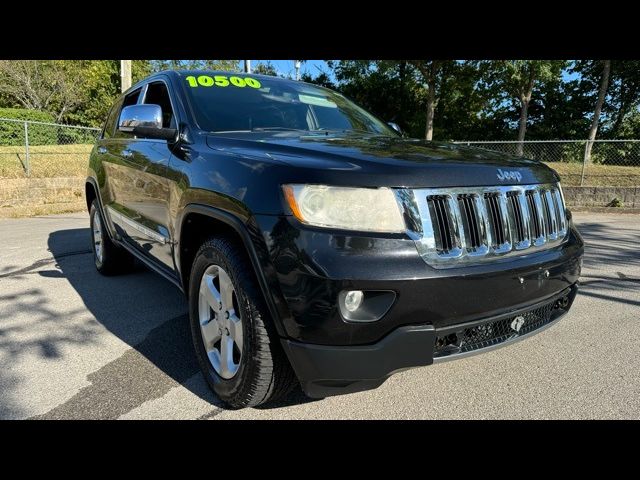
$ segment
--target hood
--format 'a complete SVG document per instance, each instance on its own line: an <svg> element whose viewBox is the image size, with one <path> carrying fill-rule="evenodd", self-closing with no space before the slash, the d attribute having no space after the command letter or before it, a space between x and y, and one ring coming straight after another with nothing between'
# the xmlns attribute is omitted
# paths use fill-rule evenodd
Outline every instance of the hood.
<svg viewBox="0 0 640 480"><path fill-rule="evenodd" d="M386 136L313 134L301 136L299 132L238 132L207 135L207 143L210 148L265 162L277 163L292 169L314 169L335 177L338 172L345 184L354 183L354 176L358 177L356 184L363 184L364 177L371 177L368 184L403 187L431 187L534 184L556 182L559 178L554 171L538 161L462 145Z"/></svg>

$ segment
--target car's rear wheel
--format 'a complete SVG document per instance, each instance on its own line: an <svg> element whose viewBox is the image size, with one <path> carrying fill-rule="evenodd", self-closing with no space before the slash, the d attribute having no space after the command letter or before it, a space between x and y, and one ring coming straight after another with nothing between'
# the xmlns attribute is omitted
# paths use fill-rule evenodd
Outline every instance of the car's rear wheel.
<svg viewBox="0 0 640 480"><path fill-rule="evenodd" d="M126 272L131 269L134 263L134 259L127 251L113 243L106 228L106 226L95 199L91 205L90 214L90 222L92 247L94 262L97 270L104 275L113 275Z"/></svg>
<svg viewBox="0 0 640 480"><path fill-rule="evenodd" d="M195 257L190 279L189 306L192 336L199 364L207 382L219 398L233 408L251 407L274 401L287 394L297 381L280 344L257 283L252 267L245 254L233 241L225 238L211 238L201 246Z"/></svg>

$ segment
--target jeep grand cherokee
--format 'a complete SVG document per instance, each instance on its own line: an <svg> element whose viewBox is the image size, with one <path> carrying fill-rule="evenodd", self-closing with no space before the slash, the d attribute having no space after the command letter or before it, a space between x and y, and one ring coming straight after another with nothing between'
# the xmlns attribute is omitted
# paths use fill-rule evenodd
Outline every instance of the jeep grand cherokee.
<svg viewBox="0 0 640 480"><path fill-rule="evenodd" d="M254 406L282 397L298 382L307 396L322 397L376 388L394 372L480 352L524 338L553 324L570 308L576 294L584 246L564 202L558 174L537 161L462 146L408 138L336 92L310 84L266 76L204 71L169 71L153 75L130 88L115 103L92 152L86 187L95 265L105 276L125 271L134 257L172 282L187 295L194 348L205 379L218 396L232 407Z"/></svg>

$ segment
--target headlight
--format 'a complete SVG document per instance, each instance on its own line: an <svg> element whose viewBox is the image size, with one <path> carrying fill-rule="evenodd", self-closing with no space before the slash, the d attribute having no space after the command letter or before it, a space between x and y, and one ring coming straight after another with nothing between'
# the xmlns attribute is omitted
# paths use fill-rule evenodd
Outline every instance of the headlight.
<svg viewBox="0 0 640 480"><path fill-rule="evenodd" d="M398 203L392 190L388 188L365 188L335 187L319 185L283 185L286 200L296 218L306 224L322 227L351 230L379 232L403 232L406 227Z"/></svg>

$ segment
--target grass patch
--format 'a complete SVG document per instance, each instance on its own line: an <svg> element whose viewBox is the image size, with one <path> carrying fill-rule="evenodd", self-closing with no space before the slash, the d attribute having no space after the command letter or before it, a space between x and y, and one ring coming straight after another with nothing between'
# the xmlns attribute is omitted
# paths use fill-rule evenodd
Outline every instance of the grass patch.
<svg viewBox="0 0 640 480"><path fill-rule="evenodd" d="M640 186L640 166L620 166L612 165L590 164L585 169L584 186L616 186L625 187ZM545 164L554 169L560 176L563 184L569 186L580 186L582 171L582 163L545 162Z"/></svg>
<svg viewBox="0 0 640 480"><path fill-rule="evenodd" d="M47 145L30 147L30 155L31 177L40 178L86 176L90 153L93 145L87 144L73 144L69 145ZM24 164L26 157L24 147L10 146L0 146L0 178L26 178Z"/></svg>
<svg viewBox="0 0 640 480"><path fill-rule="evenodd" d="M57 203L33 205L7 206L0 208L0 219L5 218L17 218L48 215L64 213L71 213L83 211L86 211L86 205L83 199L82 201L67 203Z"/></svg>
<svg viewBox="0 0 640 480"><path fill-rule="evenodd" d="M69 145L30 146L31 177L40 178L86 176L90 152L92 148L92 144L73 144ZM585 173L584 186L640 186L640 166L623 166L592 164L587 166ZM26 174L24 169L25 155L24 147L13 147L0 146L0 178L25 178ZM582 164L578 162L544 162L559 173L564 184L571 186L580 185L582 170Z"/></svg>

